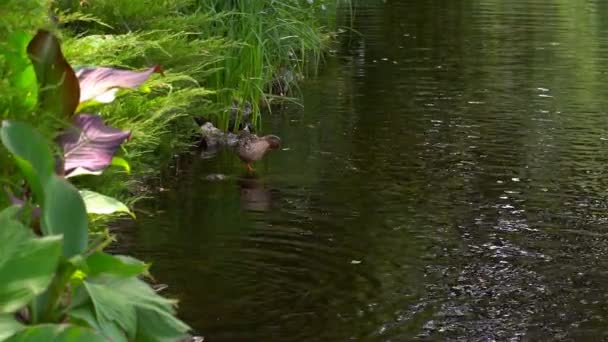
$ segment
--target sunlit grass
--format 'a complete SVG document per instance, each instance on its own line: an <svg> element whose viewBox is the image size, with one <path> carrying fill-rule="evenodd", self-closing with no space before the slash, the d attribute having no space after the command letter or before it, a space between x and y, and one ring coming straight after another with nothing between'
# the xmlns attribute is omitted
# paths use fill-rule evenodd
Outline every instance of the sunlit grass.
<svg viewBox="0 0 608 342"><path fill-rule="evenodd" d="M77 11L87 20L71 22L69 26L78 37L75 42L95 43L99 54L89 54L90 58L78 58L85 63L96 63L133 66L148 63L160 63L176 72L186 72L203 86L216 90L212 98L219 109L214 111L204 110L205 114L220 127L227 128L230 108L235 100L243 105L245 101L251 103L255 114L254 121L259 120L262 109L267 108L274 98L271 93L273 81L287 72L291 90L297 89L296 81L316 70L330 41L330 31L334 29L336 9L343 1L314 1L310 4L306 1L236 0L211 0L137 1L95 0L84 6L63 6L60 17L78 18L73 11ZM100 41L99 36L79 38L84 34L119 34L108 41ZM73 51L86 51L85 47Z"/></svg>

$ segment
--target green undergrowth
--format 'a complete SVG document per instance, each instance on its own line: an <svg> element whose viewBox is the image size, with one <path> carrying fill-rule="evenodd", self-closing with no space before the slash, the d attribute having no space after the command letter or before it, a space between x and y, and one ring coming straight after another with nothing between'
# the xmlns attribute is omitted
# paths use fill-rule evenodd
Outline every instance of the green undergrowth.
<svg viewBox="0 0 608 342"><path fill-rule="evenodd" d="M44 271L45 277L24 299L8 293L12 307L3 307L3 290L10 290L12 283L0 288L0 341L7 318L15 334L47 329L49 333L62 333L62 327L42 327L46 322L61 325L68 317L71 323L113 335L118 327L129 334L114 340L155 341L152 328L163 322L175 325L161 329L183 333L187 327L174 318L173 303L151 292L129 302L122 292L113 297L111 289L115 281L135 292L150 291L139 279L147 274L147 265L106 255L103 250L111 240L107 223L117 217L89 209L92 193L97 205L114 208L111 213L130 213L135 202L148 194L150 187L174 157L192 146L198 129L193 118L202 116L227 130L234 102L243 108L248 102L253 109L253 121L261 127L262 111L268 113L272 102L297 98L297 82L315 72L330 44L340 1L276 0L131 0L5 0L0 3L0 116L3 146L0 151L0 216L17 234L28 227L31 231L15 240L19 243L50 246L45 253L56 256ZM86 175L65 179L63 165L58 162L68 154L57 147L57 140L75 114L95 114L101 117L105 125L132 133L114 156L128 162L127 167L111 166L100 175ZM69 67L107 67L141 70L159 64L164 72L152 75L139 89L120 90L114 102L92 105L76 96L83 86ZM40 33L44 28L45 44L36 47L40 54L26 53L26 48ZM28 281L0 260L0 272L6 271L24 286ZM26 202L9 208L9 190L15 193ZM59 67L53 64L56 56L51 52L58 43L63 54ZM115 321L103 317L100 307L117 310L107 317L126 316ZM42 223L29 219L29 209L42 211ZM76 305L64 300L66 296L84 300ZM8 256L17 260L21 252L15 247ZM66 113L70 95L78 103ZM139 327L131 323L135 316L147 323ZM36 255L32 255L25 270L36 263ZM28 215L15 216L21 205ZM154 314L149 314L147 304L153 303ZM59 81L58 71L69 81ZM60 38L49 44L48 36ZM72 288L80 288L83 293L70 292ZM57 252L64 243L62 258ZM28 316L40 312L43 316Z"/></svg>
<svg viewBox="0 0 608 342"><path fill-rule="evenodd" d="M72 56L80 63L88 63L139 66L149 63L160 63L171 72L184 73L196 80L203 87L214 90L214 95L209 97L217 106L211 108L199 107L199 114L203 114L223 128L227 128L230 107L235 99L242 105L246 101L251 103L255 113L254 122L260 120L262 109L269 109L269 104L277 99L278 89L289 87L291 96L297 96L297 81L315 71L331 41L331 33L335 28L335 13L341 1L292 1L248 0L236 1L212 0L135 1L95 0L81 6L72 1L59 7L58 17L72 20L64 25L70 36L67 44L78 46L68 54ZM89 43L84 48L79 46L81 42Z"/></svg>
<svg viewBox="0 0 608 342"><path fill-rule="evenodd" d="M234 100L242 107L249 101L254 111L253 121L261 127L261 112L268 113L273 101L294 100L298 95L296 82L315 72L329 46L335 26L336 9L349 3L338 0L315 1L299 0L274 1L270 0L193 0L149 1L90 0L86 1L62 0L12 0L0 4L0 50L7 47L8 33L18 31L33 34L37 28L48 28L60 37L63 53L73 66L109 66L130 69L142 69L157 64L162 65L164 76L156 74L138 91L126 91L112 104L87 108L87 112L100 114L110 126L132 131L132 138L118 154L131 162L133 174L111 169L100 177L83 177L77 181L81 186L107 189L105 193L131 204L150 188L141 182L157 177L173 156L191 147L197 128L192 117L201 115L223 129L227 129ZM49 139L54 139L54 132L65 123L54 116L38 112L36 116L19 108L24 94L8 87L6 80L11 74L0 57L0 69L3 73L0 82L0 108L13 108L9 117L36 124L38 130ZM16 181L13 167L0 170L0 184L12 184ZM11 165L6 153L0 153L0 165ZM7 111L1 111L1 119L9 118ZM0 196L0 204L6 204L6 196Z"/></svg>
<svg viewBox="0 0 608 342"><path fill-rule="evenodd" d="M46 10L39 0L25 0L21 1L8 1L0 2L0 51L4 51L16 57L24 52L15 50L11 32L22 31L31 32L37 27L43 26L46 22L45 18ZM50 137L54 118L50 116L40 117L33 117L23 98L35 98L36 94L28 95L27 90L12 86L11 79L18 76L14 71L8 57L3 54L0 58L0 100L0 120L14 118L28 122L36 122L40 124L40 130ZM15 171L11 164L8 154L0 151L0 192L4 187L18 181L13 175ZM0 206L5 207L8 203L6 196L0 194ZM15 12L21 14L30 13L33 15L10 15ZM28 44L25 39L19 44ZM9 113L8 108L14 109Z"/></svg>
<svg viewBox="0 0 608 342"><path fill-rule="evenodd" d="M206 0L142 1L92 0L82 5L75 1L60 1L53 9L60 23L65 56L75 65L88 66L110 66L139 69L160 63L166 76L155 75L146 85L148 91L130 93L111 104L99 108L99 112L113 126L133 130L133 139L125 146L124 155L133 165L133 170L147 179L154 178L171 157L189 147L196 129L192 116L202 116L225 130L230 119L231 107L236 100L242 107L247 102L251 103L254 111L253 121L261 127L261 112L268 112L273 101L293 100L297 95L297 82L316 70L331 42L331 34L335 28L335 12L342 3L334 1L296 1L246 0L242 1ZM134 181L126 175L112 175L92 179L95 186L118 180L128 182L128 187L112 186L109 194L128 202L143 188L139 181Z"/></svg>

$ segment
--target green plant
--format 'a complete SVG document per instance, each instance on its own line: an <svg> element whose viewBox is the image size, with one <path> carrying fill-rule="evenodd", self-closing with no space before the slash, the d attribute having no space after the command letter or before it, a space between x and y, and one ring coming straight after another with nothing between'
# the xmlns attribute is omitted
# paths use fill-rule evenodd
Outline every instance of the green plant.
<svg viewBox="0 0 608 342"><path fill-rule="evenodd" d="M63 131L57 140L61 148L57 148L29 124L19 120L3 119L0 131L0 140L12 156L12 161L27 183L12 206L0 211L0 323L0 340L13 341L44 341L52 336L54 341L173 341L187 336L188 326L175 317L174 302L160 296L140 278L148 275L148 265L136 259L104 253L103 248L111 241L107 231L90 233L88 213L104 214L116 212L132 213L126 206L112 198L90 191L80 191L63 177L64 171L81 168L80 173L94 173L108 166L116 143L120 144L125 136L122 131L100 126L95 116L78 115L75 122L78 131ZM50 32L40 31L27 43L27 53L14 53L14 64L20 66L17 72L24 73L33 67L37 84L27 83L28 87L36 87L37 96L30 108L36 112L53 113L57 118L70 117L82 101L81 95L88 76L77 77L63 56L57 40ZM133 72L96 69L90 73L102 72L113 74L116 79L112 84L93 82L91 98L109 98L103 95L118 86L126 86L117 74L146 79L148 74L142 76ZM110 145L98 143L96 139L101 133L107 141L115 141ZM9 85L19 88L21 78L12 78ZM81 134L88 134L89 139L81 140ZM57 159L55 150L65 154ZM126 164L118 158L116 164ZM56 166L56 160L64 161Z"/></svg>
<svg viewBox="0 0 608 342"><path fill-rule="evenodd" d="M0 340L58 340L171 341L185 333L188 327L174 317L174 302L158 296L142 279L147 275L148 266L133 258L108 255L102 251L112 240L107 228L99 223L111 213L126 213L134 216L129 207L113 197L133 200L124 183L133 183L145 174L156 175L169 158L189 146L188 138L196 129L189 115L211 115L222 127L226 128L234 100L239 107L251 102L259 122L261 108L269 105L274 98L272 87L279 77L293 89L298 79L320 60L329 37L324 23L330 23L331 2L253 0L215 1L211 0L133 1L97 0L80 5L78 0L7 0L0 2L0 116L1 123L0 183L9 196L0 196L0 229ZM82 69L74 73L72 65L101 65L115 68L150 67L150 60L163 65L167 75L151 79L141 91L116 90L117 86L104 87L93 97L96 101L81 101ZM33 44L31 39L38 27L46 27L50 33L37 37L40 44ZM89 137L104 133L113 144L105 145ZM53 15L62 25L59 29L47 19ZM56 35L63 38L62 50L53 40ZM129 177L131 167L136 171L138 178ZM121 95L120 100L105 104L116 96ZM103 189L103 195L89 189ZM153 73L156 67L141 71ZM89 143L80 144L83 135ZM125 149L122 145L127 139L131 139Z"/></svg>
<svg viewBox="0 0 608 342"><path fill-rule="evenodd" d="M39 230L42 237L37 237L25 224L32 224L23 207L10 207L0 213L0 248L2 252L0 260L0 314L4 316L4 337L12 336L8 341L20 339L42 329L57 331L71 330L71 334L86 334L91 341L109 339L116 341L133 341L162 340L159 335L174 340L184 336L188 329L186 325L174 317L173 302L158 295L137 276L147 275L148 265L129 257L113 256L102 252L104 240L89 238L87 214L84 199L75 187L54 173L52 155L44 138L29 125L15 121L4 121L0 133L4 145L10 150L29 183L41 185L37 191L40 214ZM115 201L106 198L111 206L117 205Z"/></svg>

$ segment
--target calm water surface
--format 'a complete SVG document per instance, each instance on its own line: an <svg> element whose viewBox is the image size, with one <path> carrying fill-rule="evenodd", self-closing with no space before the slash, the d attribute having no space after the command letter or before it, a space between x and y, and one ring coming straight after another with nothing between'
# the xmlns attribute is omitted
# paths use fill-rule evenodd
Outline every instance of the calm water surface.
<svg viewBox="0 0 608 342"><path fill-rule="evenodd" d="M209 341L398 341L421 340L477 341L608 340L608 205L608 2L600 0L359 1L353 26L363 36L343 34L335 57L330 58L318 77L303 85L304 109L293 106L266 117L264 132L279 134L285 147L257 164L257 177L245 177L242 166L232 152L205 159L196 154L181 161L162 184L168 190L141 205L140 219L119 229L124 249L154 263L152 270L159 281L169 284L169 294L180 299L181 316ZM209 174L227 174L227 180L208 180ZM340 19L346 24L351 18L343 12Z"/></svg>

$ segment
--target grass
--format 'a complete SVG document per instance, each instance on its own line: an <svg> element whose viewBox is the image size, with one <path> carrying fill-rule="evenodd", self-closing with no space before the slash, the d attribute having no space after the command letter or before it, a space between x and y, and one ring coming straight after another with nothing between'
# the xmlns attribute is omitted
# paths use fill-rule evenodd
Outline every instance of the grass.
<svg viewBox="0 0 608 342"><path fill-rule="evenodd" d="M222 128L227 128L230 109L235 99L242 107L246 101L252 104L254 111L254 121L259 121L262 110L277 98L272 94L273 81L284 76L295 90L295 81L315 70L330 42L330 27L335 21L336 2L330 1L309 3L305 1L237 0L204 0L142 1L90 0L86 6L76 6L74 1L60 8L60 18L87 18L83 21L73 21L68 24L78 42L88 39L99 39L80 36L84 34L104 35L113 34L112 42L104 42L90 58L76 58L84 62L134 66L159 62L176 72L185 72L203 86L216 91L211 98L218 106L212 110L204 110L211 120Z"/></svg>
<svg viewBox="0 0 608 342"><path fill-rule="evenodd" d="M223 20L217 25L208 28L211 35L227 37L228 39L237 43L227 52L227 58L217 63L218 71L209 77L206 81L217 89L228 89L217 93L217 102L222 103L229 103L234 99L240 102L249 101L255 112L254 121L260 120L261 106L268 108L273 97L271 93L272 83L287 72L291 77L291 83L307 74L308 69L315 70L329 41L328 32L314 12L320 8L309 6L296 5L297 2L199 0L197 4L211 13L224 13ZM221 127L226 128L228 118L224 116L218 121Z"/></svg>

